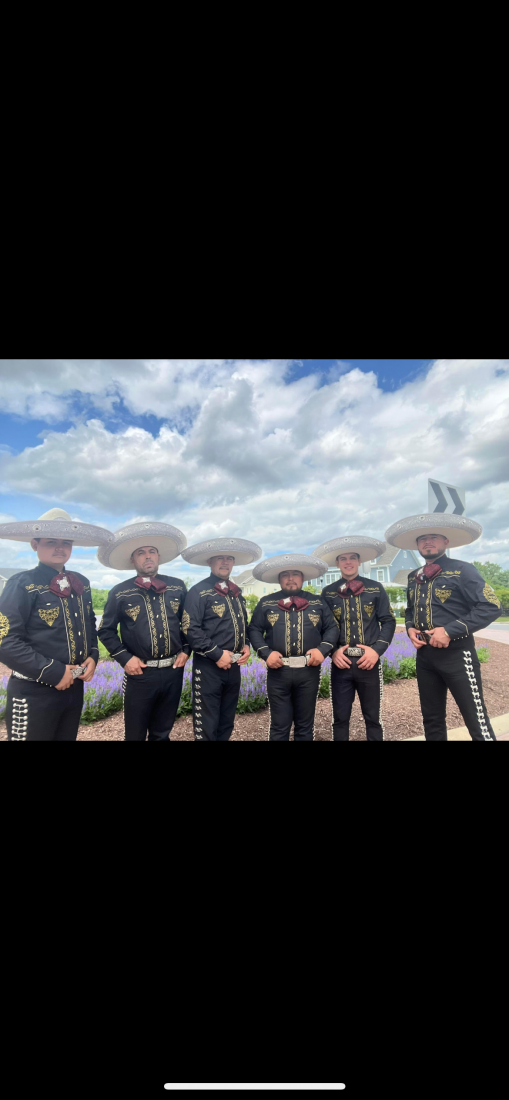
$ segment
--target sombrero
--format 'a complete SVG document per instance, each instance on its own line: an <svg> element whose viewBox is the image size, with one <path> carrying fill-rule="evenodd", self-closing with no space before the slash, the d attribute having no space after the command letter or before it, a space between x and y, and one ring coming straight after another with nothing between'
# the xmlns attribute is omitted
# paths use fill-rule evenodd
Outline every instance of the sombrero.
<svg viewBox="0 0 509 1100"><path fill-rule="evenodd" d="M150 545L156 547L160 556L161 563L169 562L179 555L187 543L185 535L177 528L165 523L152 521L132 524L124 527L110 536L108 543L100 548L97 555L99 560L104 566L118 570L128 570L133 568L130 558L133 552L143 546Z"/></svg>
<svg viewBox="0 0 509 1100"><path fill-rule="evenodd" d="M283 554L263 560L253 570L253 576L259 580L274 583L278 582L279 576L282 571L292 569L298 569L303 573L305 581L314 579L324 574L328 568L327 563L318 557L300 554Z"/></svg>
<svg viewBox="0 0 509 1100"><path fill-rule="evenodd" d="M250 541L236 538L222 538L213 538L188 547L182 557L188 562L194 565L206 565L210 558L219 555L231 555L235 557L235 565L247 565L260 558L262 551L258 545Z"/></svg>
<svg viewBox="0 0 509 1100"><path fill-rule="evenodd" d="M313 554L327 562L329 566L335 565L337 556L343 553L359 553L361 563L370 560L374 560L381 556L387 547L385 543L369 537L352 535L329 540L315 549Z"/></svg>
<svg viewBox="0 0 509 1100"><path fill-rule="evenodd" d="M72 540L75 545L93 547L105 544L112 536L110 531L101 527L76 521L65 511L59 508L53 508L34 521L17 521L0 524L0 538L29 542L35 538L51 538Z"/></svg>
<svg viewBox="0 0 509 1100"><path fill-rule="evenodd" d="M457 547L469 544L477 540L482 535L482 526L476 522L463 516L456 516L452 514L432 513L407 517L395 523L386 530L385 537L388 543L399 548L409 550L416 550L416 541L419 536L431 533L440 534L449 539L450 547Z"/></svg>

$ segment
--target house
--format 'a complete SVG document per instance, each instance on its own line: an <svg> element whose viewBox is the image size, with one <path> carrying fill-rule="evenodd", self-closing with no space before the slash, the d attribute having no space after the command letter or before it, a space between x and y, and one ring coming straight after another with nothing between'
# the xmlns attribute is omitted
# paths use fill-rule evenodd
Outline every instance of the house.
<svg viewBox="0 0 509 1100"><path fill-rule="evenodd" d="M259 598L267 594L279 591L281 587L277 584L270 584L258 580L254 577L251 569L247 569L239 575L230 577L233 582L242 588L242 593L244 597L251 595L255 595Z"/></svg>
<svg viewBox="0 0 509 1100"><path fill-rule="evenodd" d="M422 564L421 559L417 551L403 550L388 545L385 551L378 559L365 562L361 565L360 571L361 575L372 580L377 580L386 585L406 587L409 573ZM336 568L330 568L324 576L309 582L319 590L341 579L341 572Z"/></svg>
<svg viewBox="0 0 509 1100"><path fill-rule="evenodd" d="M0 594L1 594L5 586L7 580L14 576L23 571L20 567L14 569L8 568L0 567Z"/></svg>

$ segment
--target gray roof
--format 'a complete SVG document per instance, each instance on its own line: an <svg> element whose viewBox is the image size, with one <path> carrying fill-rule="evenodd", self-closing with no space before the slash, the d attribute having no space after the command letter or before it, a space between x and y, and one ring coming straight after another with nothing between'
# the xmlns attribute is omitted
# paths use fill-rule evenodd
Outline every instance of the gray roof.
<svg viewBox="0 0 509 1100"><path fill-rule="evenodd" d="M404 569L403 570L399 570L394 579L391 583L396 584L407 586L409 573L413 571Z"/></svg>
<svg viewBox="0 0 509 1100"><path fill-rule="evenodd" d="M232 581L237 584L245 584L253 579L252 569L245 570L237 575L232 575Z"/></svg>
<svg viewBox="0 0 509 1100"><path fill-rule="evenodd" d="M387 548L381 556L376 562L376 567L386 566L390 566L399 552L399 548L396 548L392 546L388 546Z"/></svg>
<svg viewBox="0 0 509 1100"><path fill-rule="evenodd" d="M5 568L0 566L0 577L6 580L20 573L26 571L21 568Z"/></svg>

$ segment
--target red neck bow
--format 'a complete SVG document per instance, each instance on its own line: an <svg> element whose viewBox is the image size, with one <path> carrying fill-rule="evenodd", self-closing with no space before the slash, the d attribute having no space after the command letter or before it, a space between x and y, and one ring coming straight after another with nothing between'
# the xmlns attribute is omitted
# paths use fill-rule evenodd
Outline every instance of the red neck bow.
<svg viewBox="0 0 509 1100"><path fill-rule="evenodd" d="M222 595L230 595L234 597L241 595L241 588L229 580L217 582L214 587L217 592Z"/></svg>
<svg viewBox="0 0 509 1100"><path fill-rule="evenodd" d="M351 594L355 596L362 594L365 590L363 582L358 579L353 579L353 580L345 582L338 586L338 595L346 599Z"/></svg>
<svg viewBox="0 0 509 1100"><path fill-rule="evenodd" d="M84 585L77 575L72 572L62 572L52 578L49 588L53 593L63 598L69 597L73 591L78 595L82 595L84 591Z"/></svg>
<svg viewBox="0 0 509 1100"><path fill-rule="evenodd" d="M417 583L423 583L426 581L430 581L442 572L442 567L435 563L436 564L426 564L416 575L416 579Z"/></svg>
<svg viewBox="0 0 509 1100"><path fill-rule="evenodd" d="M304 598L291 595L278 601L278 605L281 610L290 611L293 605L298 612L299 611L303 610L309 606L308 601Z"/></svg>
<svg viewBox="0 0 509 1100"><path fill-rule="evenodd" d="M138 586L147 591L152 589L157 593L161 593L165 592L167 588L166 583L157 577L146 577L138 576L134 583Z"/></svg>

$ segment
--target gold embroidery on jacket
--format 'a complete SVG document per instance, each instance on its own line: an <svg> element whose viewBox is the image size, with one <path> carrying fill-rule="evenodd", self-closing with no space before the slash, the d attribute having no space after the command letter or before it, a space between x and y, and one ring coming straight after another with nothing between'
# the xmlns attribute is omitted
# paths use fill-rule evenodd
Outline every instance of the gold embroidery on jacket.
<svg viewBox="0 0 509 1100"><path fill-rule="evenodd" d="M273 627L280 617L279 613L270 613L266 616L271 626Z"/></svg>
<svg viewBox="0 0 509 1100"><path fill-rule="evenodd" d="M182 616L182 620L181 627L183 632L187 635L190 625L190 615L185 609Z"/></svg>
<svg viewBox="0 0 509 1100"><path fill-rule="evenodd" d="M2 641L7 635L10 628L10 624L8 618L0 612L0 646Z"/></svg>
<svg viewBox="0 0 509 1100"><path fill-rule="evenodd" d="M442 603L449 599L453 591L449 589L436 589L435 593Z"/></svg>
<svg viewBox="0 0 509 1100"><path fill-rule="evenodd" d="M200 591L200 596L212 595L216 595L216 593L214 589L207 589L209 590L204 590Z"/></svg>
<svg viewBox="0 0 509 1100"><path fill-rule="evenodd" d="M297 618L297 643L298 655L302 655L303 649L303 611L299 611Z"/></svg>
<svg viewBox="0 0 509 1100"><path fill-rule="evenodd" d="M493 589L489 584L485 584L483 591L483 594L486 600L487 600L494 605L499 608L501 607L501 603Z"/></svg>
<svg viewBox="0 0 509 1100"><path fill-rule="evenodd" d="M244 608L243 597L237 596L235 598L237 602L238 607L241 614L242 630L242 634L241 649L245 646L246 642L245 629L246 625L245 620Z"/></svg>
<svg viewBox="0 0 509 1100"><path fill-rule="evenodd" d="M170 602L170 606L175 615L177 614L180 606L180 604L178 600L171 600Z"/></svg>
<svg viewBox="0 0 509 1100"><path fill-rule="evenodd" d="M141 605L137 605L136 607L130 607L125 610L125 612L135 623L141 609Z"/></svg>
<svg viewBox="0 0 509 1100"><path fill-rule="evenodd" d="M338 623L340 623L341 619L342 610L341 606L336 607L333 612L334 616Z"/></svg>
<svg viewBox="0 0 509 1100"><path fill-rule="evenodd" d="M360 641L363 642L364 640L363 624L362 615L362 606L360 596L356 596L355 599L357 614L357 618L358 626L360 637Z"/></svg>
<svg viewBox="0 0 509 1100"><path fill-rule="evenodd" d="M223 617L225 610L225 605L223 604L213 604L211 610L217 615L221 618Z"/></svg>
<svg viewBox="0 0 509 1100"><path fill-rule="evenodd" d="M225 595L234 628L235 637L234 644L234 652L240 652L240 638L237 617L234 610L232 599L229 595ZM225 605L220 605L223 607Z"/></svg>
<svg viewBox="0 0 509 1100"><path fill-rule="evenodd" d="M374 608L374 604L364 604L363 607L364 612L369 616L373 615Z"/></svg>
<svg viewBox="0 0 509 1100"><path fill-rule="evenodd" d="M158 658L158 638L156 625L150 598L146 593L144 600L146 607L152 646L152 654L153 658Z"/></svg>
<svg viewBox="0 0 509 1100"><path fill-rule="evenodd" d="M62 602L65 614L64 620L66 627L67 636L70 658L70 664L76 664L76 651L75 638L73 630L73 625L70 612L68 599L63 599Z"/></svg>
<svg viewBox="0 0 509 1100"><path fill-rule="evenodd" d="M291 628L290 613L287 611L285 611L285 642L286 652L285 656L291 656Z"/></svg>
<svg viewBox="0 0 509 1100"><path fill-rule="evenodd" d="M457 576L461 575L461 570L456 570L458 571L443 571L444 575Z"/></svg>
<svg viewBox="0 0 509 1100"><path fill-rule="evenodd" d="M160 594L159 598L161 611L165 649L163 656L169 656L170 652L170 648L169 627L167 619L166 607L164 598L164 594Z"/></svg>
<svg viewBox="0 0 509 1100"><path fill-rule="evenodd" d="M60 607L47 609L39 609L39 616L47 625L51 627L54 623L58 617L60 611Z"/></svg>
<svg viewBox="0 0 509 1100"><path fill-rule="evenodd" d="M317 627L320 621L320 616L317 614L308 613L308 617L312 624L315 628Z"/></svg>

